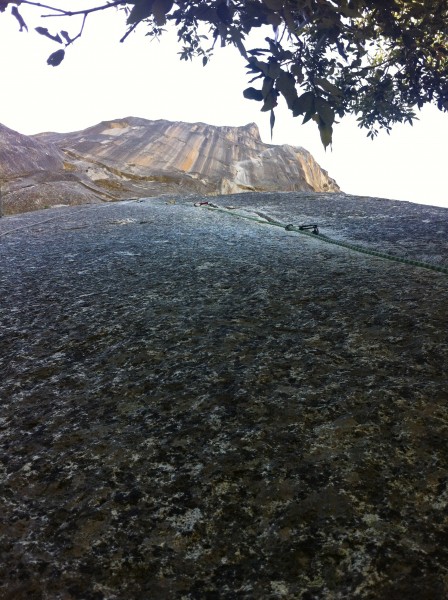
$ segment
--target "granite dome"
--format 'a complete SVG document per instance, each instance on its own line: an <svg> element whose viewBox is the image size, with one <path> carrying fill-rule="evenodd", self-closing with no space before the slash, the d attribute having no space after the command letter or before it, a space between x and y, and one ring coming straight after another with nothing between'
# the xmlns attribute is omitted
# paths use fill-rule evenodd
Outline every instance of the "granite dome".
<svg viewBox="0 0 448 600"><path fill-rule="evenodd" d="M58 204L76 204L95 201L111 201L129 198L151 197L169 194L183 195L194 194L215 195L253 191L264 192L284 191L329 192L339 191L339 186L317 163L308 151L300 147L266 144L261 140L257 125L252 123L239 127L208 125L204 123L187 123L129 117L103 122L78 132L58 133L48 132L29 137L10 131L7 137L0 130L0 154L11 157L16 149L32 145L40 150L40 157L33 161L44 165L36 179L34 166L20 161L14 173L8 175L8 184L14 179L13 194L10 185L4 186L6 211L11 213ZM26 186L21 184L26 178Z"/></svg>

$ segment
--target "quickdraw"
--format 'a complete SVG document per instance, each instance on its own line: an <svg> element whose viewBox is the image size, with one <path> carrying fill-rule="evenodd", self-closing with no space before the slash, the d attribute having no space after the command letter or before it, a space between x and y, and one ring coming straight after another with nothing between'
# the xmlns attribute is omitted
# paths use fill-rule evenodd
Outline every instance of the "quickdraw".
<svg viewBox="0 0 448 600"><path fill-rule="evenodd" d="M379 251L371 250L364 247L333 239L325 235L319 233L318 225L314 224L298 225L288 224L286 225L259 211L254 211L263 221L256 217L242 214L237 212L231 212L210 202L198 202L194 206L204 206L209 209L221 212L245 219L255 221L259 223L266 223L283 228L287 231L297 232L309 236L318 236L319 239L327 243L340 246L360 253L365 254L395 262L416 266L441 273L448 274L448 268L443 266L434 265L420 261L405 258ZM229 207L229 209L234 209L234 207Z"/></svg>

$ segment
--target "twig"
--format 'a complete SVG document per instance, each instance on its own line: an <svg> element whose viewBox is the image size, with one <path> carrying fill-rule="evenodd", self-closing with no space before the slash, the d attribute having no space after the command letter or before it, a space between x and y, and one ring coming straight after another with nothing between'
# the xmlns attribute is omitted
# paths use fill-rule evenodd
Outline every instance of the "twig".
<svg viewBox="0 0 448 600"><path fill-rule="evenodd" d="M125 4L126 2L123 0L117 0L97 7L76 11L69 11L51 6L41 4L41 3L30 2L29 0L22 0L22 4L25 4L38 7L49 9L60 14L54 14L42 15L43 18L50 17L66 16L87 15L91 13Z"/></svg>
<svg viewBox="0 0 448 600"><path fill-rule="evenodd" d="M120 39L120 43L124 42L126 39L135 29L139 23L138 21L137 23L133 24L123 37Z"/></svg>

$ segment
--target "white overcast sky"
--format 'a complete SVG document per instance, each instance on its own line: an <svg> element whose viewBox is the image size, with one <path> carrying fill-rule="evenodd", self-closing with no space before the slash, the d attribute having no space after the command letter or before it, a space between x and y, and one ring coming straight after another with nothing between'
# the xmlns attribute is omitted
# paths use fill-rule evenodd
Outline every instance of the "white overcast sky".
<svg viewBox="0 0 448 600"><path fill-rule="evenodd" d="M294 119L283 104L276 110L276 124L272 143L270 138L268 114L260 112L258 103L243 99L242 92L248 83L243 60L233 48L217 48L211 63L204 68L199 60L195 62L180 61L174 35L168 34L161 42L146 38L144 24L122 44L119 40L125 32L124 14L114 10L89 17L82 38L68 49L65 61L57 68L46 65L47 56L61 46L35 33L33 27L42 24L53 33L65 28L74 37L81 23L73 19L46 18L44 23L33 21L30 16L49 12L42 9L30 10L23 6L19 8L25 17L29 16L29 32L19 33L17 21L8 12L0 13L0 82L1 90L0 123L23 134L51 131L63 132L80 130L104 120L133 116L151 119L207 123L215 125L242 125L256 121L264 143L289 144L306 148L347 193L396 199L448 207L448 170L447 166L448 114L439 112L435 107L425 107L415 125L396 125L389 137L384 131L373 142L356 125L354 118L347 118L335 127L333 149L323 150L314 122L302 126L300 117ZM68 2L55 1L55 5L68 6Z"/></svg>

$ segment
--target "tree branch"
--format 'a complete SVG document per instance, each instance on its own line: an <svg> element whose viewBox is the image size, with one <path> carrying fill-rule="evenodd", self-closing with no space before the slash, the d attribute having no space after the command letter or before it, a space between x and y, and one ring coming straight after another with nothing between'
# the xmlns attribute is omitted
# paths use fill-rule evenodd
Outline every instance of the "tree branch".
<svg viewBox="0 0 448 600"><path fill-rule="evenodd" d="M138 21L136 24L135 22L121 39L120 38L120 43L124 42L126 39L135 29L139 23Z"/></svg>
<svg viewBox="0 0 448 600"><path fill-rule="evenodd" d="M74 16L79 15L87 15L91 13L125 4L126 4L126 0L116 0L97 7L76 11L69 11L51 6L26 0L22 0L21 4L24 4L37 7L46 9L51 10L59 14L42 15L42 17Z"/></svg>

